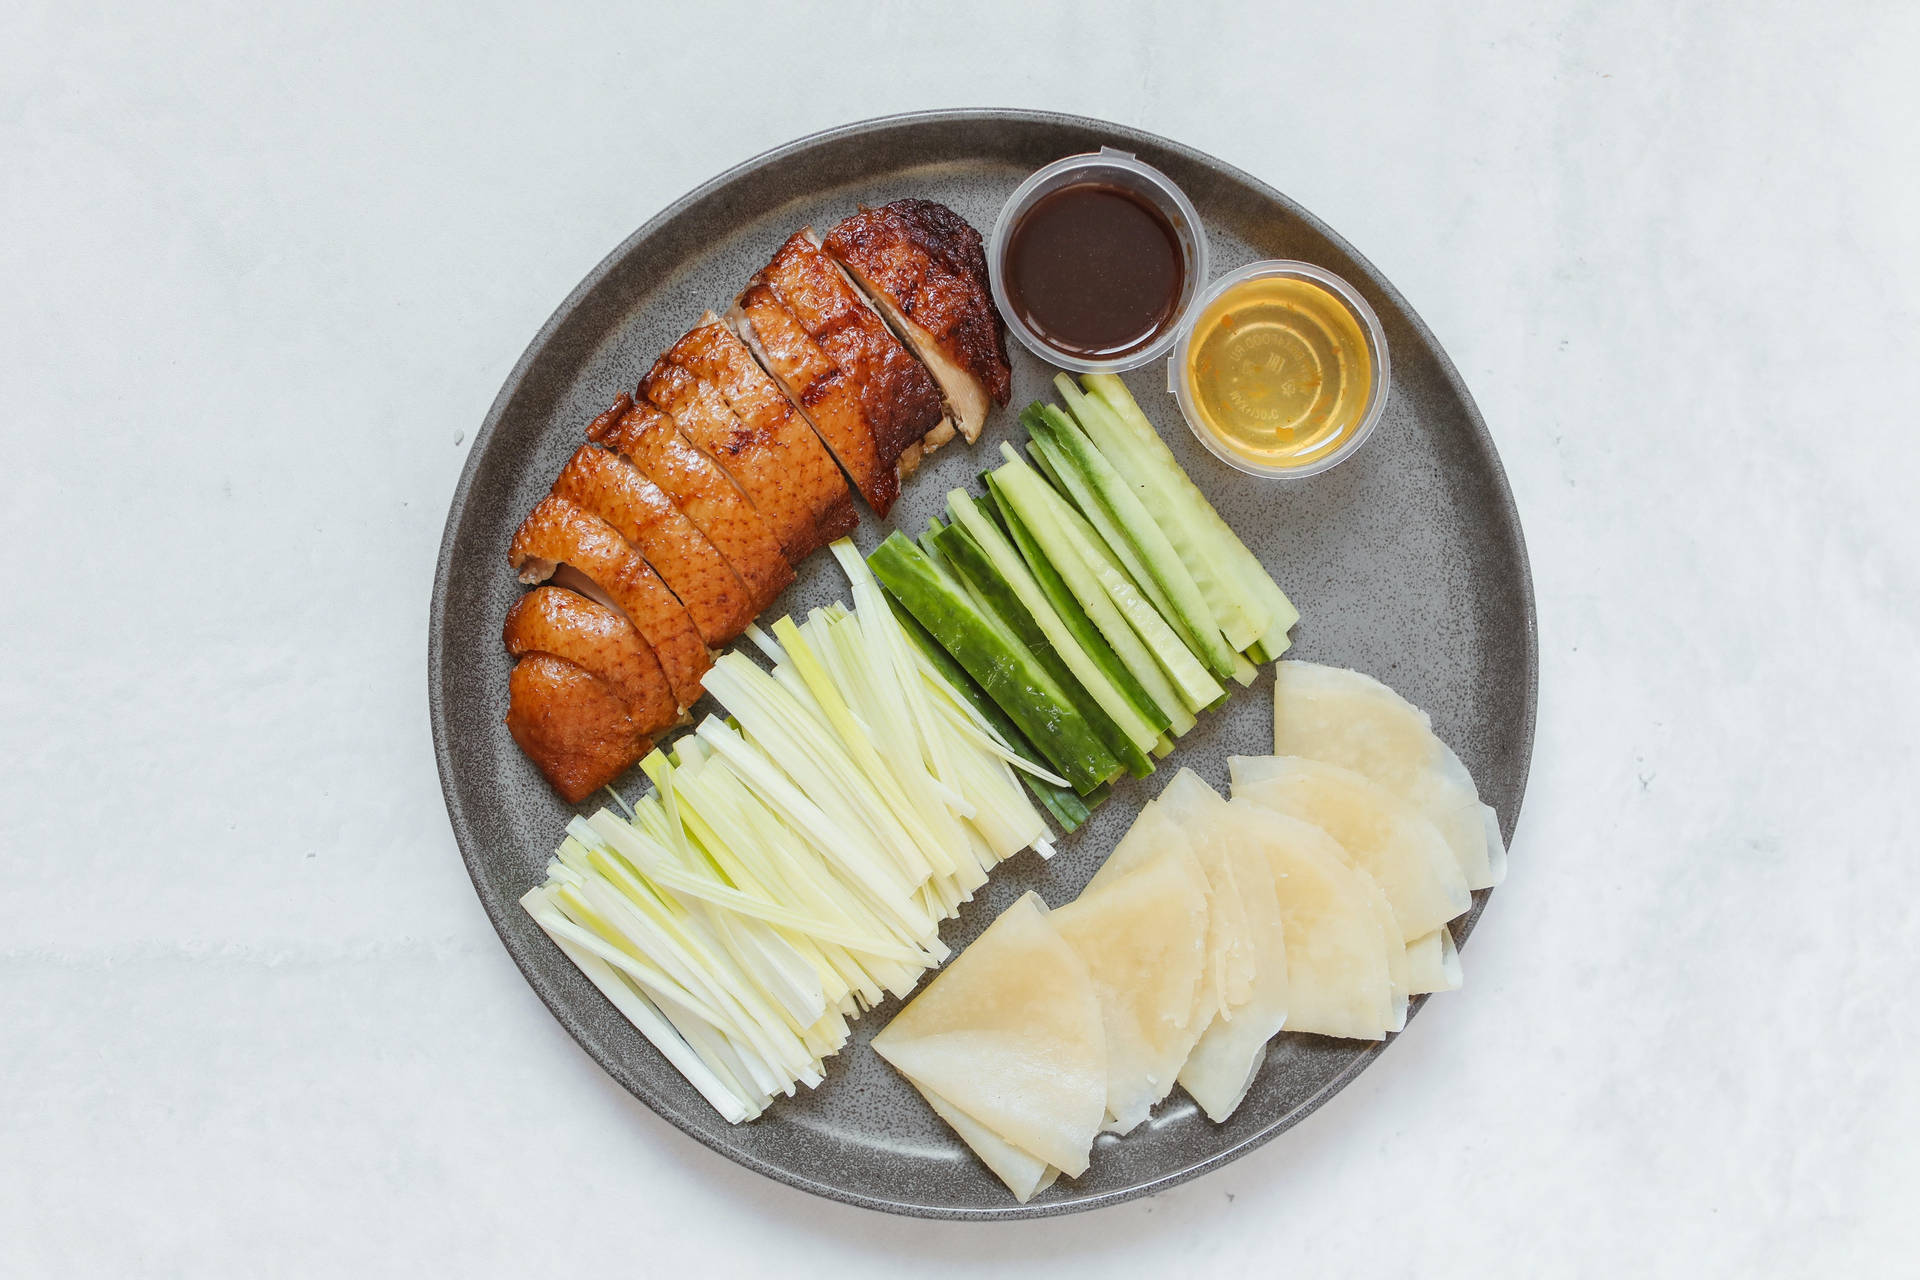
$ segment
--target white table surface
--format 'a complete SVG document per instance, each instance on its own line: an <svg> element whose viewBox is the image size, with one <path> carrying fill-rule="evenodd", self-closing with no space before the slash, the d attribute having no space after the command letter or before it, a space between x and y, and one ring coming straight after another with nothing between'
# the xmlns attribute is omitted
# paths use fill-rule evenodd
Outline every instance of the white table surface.
<svg viewBox="0 0 1920 1280"><path fill-rule="evenodd" d="M1446 6L1020 3L865 15L622 5L515 19L405 4L297 17L290 6L11 6L0 45L0 528L15 564L0 630L0 1274L770 1275L1034 1274L1875 1274L1901 1271L1920 1166L1920 1040L1903 1002L1916 975L1920 412L1920 11L1907 4ZM473 432L526 340L581 275L643 219L711 173L788 138L859 117L943 105L1026 105L1089 113L1165 133L1244 166L1325 217L1399 285L1453 354L1496 436L1524 519L1538 592L1542 661L1538 744L1508 881L1471 941L1468 982L1324 1110L1237 1165L1166 1194L1093 1215L988 1228L897 1220L813 1199L745 1172L680 1136L609 1082L538 1003L489 929L457 857L437 788L424 699L426 602L445 509Z"/></svg>

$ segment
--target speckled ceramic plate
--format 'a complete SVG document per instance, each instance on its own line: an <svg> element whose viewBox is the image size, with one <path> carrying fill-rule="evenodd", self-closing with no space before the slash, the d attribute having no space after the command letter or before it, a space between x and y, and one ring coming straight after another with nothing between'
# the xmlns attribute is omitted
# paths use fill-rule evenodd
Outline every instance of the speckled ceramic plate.
<svg viewBox="0 0 1920 1280"><path fill-rule="evenodd" d="M447 518L431 605L428 700L449 817L483 905L528 981L587 1052L628 1090L685 1133L731 1159L801 1189L876 1209L943 1218L1003 1218L1054 1214L1114 1203L1204 1173L1273 1138L1330 1097L1386 1048L1282 1033L1248 1099L1227 1125L1213 1126L1178 1092L1149 1124L1124 1140L1100 1139L1089 1172L1020 1206L865 1043L893 1012L892 1004L867 1015L821 1088L778 1103L757 1123L728 1126L584 980L520 910L515 899L536 882L569 814L503 730L509 664L499 639L504 613L520 591L503 559L511 532L582 438L582 428L709 307L721 307L792 230L809 223L824 230L859 205L911 195L943 200L985 233L1004 199L1029 171L1061 155L1119 145L1169 173L1192 198L1207 224L1216 276L1260 257L1308 259L1351 280L1380 315L1392 347L1393 385L1384 420L1361 453L1332 472L1296 486L1257 480L1218 463L1183 426L1160 369L1128 375L1129 384L1183 464L1300 606L1293 654L1373 672L1430 712L1512 834L1529 765L1537 673L1532 592L1518 519L1492 441L1454 367L1398 291L1338 236L1290 200L1233 167L1167 140L1095 120L1023 111L957 111L895 117L847 126L784 146L717 177L647 222L588 275L533 338L479 430ZM1029 888L1056 905L1073 898L1165 776L1126 783L1050 864L1028 854L1007 863L943 935L957 950ZM1166 769L1188 766L1224 789L1228 754L1270 750L1270 673L1182 740ZM978 445L950 444L909 480L892 522L914 531L1017 430L1013 410L997 411ZM846 595L831 556L814 556L776 608L799 611ZM1050 369L1013 343L1014 408L1047 394ZM887 528L867 512L856 539L870 549ZM1463 941L1487 901L1484 892L1454 930Z"/></svg>

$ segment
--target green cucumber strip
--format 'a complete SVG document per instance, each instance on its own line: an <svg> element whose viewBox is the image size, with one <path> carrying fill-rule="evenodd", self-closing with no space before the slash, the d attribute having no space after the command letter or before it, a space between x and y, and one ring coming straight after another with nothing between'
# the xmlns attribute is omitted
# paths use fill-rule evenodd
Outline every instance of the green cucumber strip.
<svg viewBox="0 0 1920 1280"><path fill-rule="evenodd" d="M1153 768L1144 746L1135 743L1080 680L1078 670L1086 669L1099 678L1089 659L1077 664L1068 660L990 555L976 539L968 521L973 514L971 499L957 489L950 497L950 512L959 522L933 535L933 540L964 585L971 590L977 602L1033 652L1118 759L1136 776L1148 776ZM1056 631L1069 646L1073 643L1062 627Z"/></svg>
<svg viewBox="0 0 1920 1280"><path fill-rule="evenodd" d="M1036 766L1046 768L1049 763L1006 714L940 644L889 592L884 597L912 644L955 692L988 722L1012 751ZM1060 786L1021 770L1015 770L1029 790L1068 835L1086 821L1097 796L1103 798L1111 789L1103 784L1085 799L1069 787Z"/></svg>
<svg viewBox="0 0 1920 1280"><path fill-rule="evenodd" d="M1146 570L1132 546L1119 531L1107 509L1099 503L1082 475L1074 469L1048 430L1045 434L1034 434L1030 427L1031 442L1027 451L1035 463L1093 526L1107 549L1164 616L1171 616L1173 606L1156 580ZM1040 425L1046 431L1043 418Z"/></svg>
<svg viewBox="0 0 1920 1280"><path fill-rule="evenodd" d="M946 563L944 554L938 547L936 536L944 527L936 517L929 517L927 528L914 541L935 565L944 571L951 572L951 566Z"/></svg>
<svg viewBox="0 0 1920 1280"><path fill-rule="evenodd" d="M1036 449L1038 442L1029 427L1030 442L1028 452L1034 465L1054 488L1073 499L1072 493L1055 467L1052 457ZM1037 402L1022 412L1020 419L1023 426L1028 426L1028 414L1035 413L1039 407Z"/></svg>
<svg viewBox="0 0 1920 1280"><path fill-rule="evenodd" d="M1111 459L1126 472L1137 493L1169 517L1162 527L1176 529L1194 542L1201 563L1215 575L1219 589L1233 591L1254 604L1253 623L1266 623L1258 638L1267 640L1270 653L1299 615L1269 574L1190 480L1118 376L1091 373L1085 379L1090 405L1106 409L1105 416L1092 408L1086 427L1103 450L1112 445ZM1237 643L1244 636L1237 623L1229 629L1230 641Z"/></svg>
<svg viewBox="0 0 1920 1280"><path fill-rule="evenodd" d="M1001 565L1006 576L1022 590L1037 619L1056 618L1078 649L1091 659L1100 676L1116 689L1149 731L1147 741L1170 726L1181 709L1176 697L1170 709L1139 681L1106 640L1012 508L997 478L988 476L989 497L975 500L972 507L979 522L973 529L987 551ZM1132 741L1142 742L1137 724ZM1038 596L1026 588L1037 588Z"/></svg>
<svg viewBox="0 0 1920 1280"><path fill-rule="evenodd" d="M1040 405L1034 418L1044 423L1061 460L1077 473L1126 545L1130 545L1138 562L1158 585L1168 607L1160 607L1163 616L1218 678L1232 675L1234 647L1230 646L1196 581L1169 538L1133 490L1066 413L1052 405Z"/></svg>
<svg viewBox="0 0 1920 1280"><path fill-rule="evenodd" d="M1126 617L1127 609L1117 603L1123 598L1130 602L1132 598L1129 587L1138 592L1139 582L1129 575L1114 551L1069 502L1057 508L1062 516L1085 534L1082 546L1090 548L1097 558L1094 562L1096 569L1102 564L1122 579L1108 594ZM1201 708L1173 687L1179 683L1177 679L1165 687L1177 704L1169 727L1176 736L1181 736L1193 726L1193 712ZM1156 607L1151 614L1142 614L1133 629L1150 651L1170 631ZM1182 664L1199 662L1182 638L1177 647L1168 650L1168 658L1155 653L1157 667L1171 678L1170 659ZM1040 441L1029 443L1029 452L1039 464L1044 452ZM1212 679L1209 672L1204 679Z"/></svg>
<svg viewBox="0 0 1920 1280"><path fill-rule="evenodd" d="M1092 527L1063 499L1043 486L1037 487L1037 498L1049 511L1056 527L1070 542L1112 604L1176 689L1185 709L1194 713L1216 703L1223 688L1166 620L1149 603L1102 544Z"/></svg>
<svg viewBox="0 0 1920 1280"><path fill-rule="evenodd" d="M976 606L961 587L914 543L896 530L868 556L868 563L881 583L965 669L1047 757L1054 770L1084 796L1114 775L1120 766L1076 708L1030 651Z"/></svg>
<svg viewBox="0 0 1920 1280"><path fill-rule="evenodd" d="M1233 679L1243 687L1250 686L1257 675L1257 668L1253 662L1244 655L1236 654Z"/></svg>
<svg viewBox="0 0 1920 1280"><path fill-rule="evenodd" d="M1009 498L1013 513L1027 526L1046 559L1050 560L1083 608L1133 674L1165 710L1171 698L1190 711L1219 697L1220 687L1151 606L1095 548L1096 535L1072 509L1008 444L1001 444L1006 464L995 472Z"/></svg>
<svg viewBox="0 0 1920 1280"><path fill-rule="evenodd" d="M1088 382L1084 393L1063 375L1054 381L1081 429L1161 527L1212 610L1229 644L1241 650L1271 626L1271 614L1254 589L1241 581L1232 554L1219 545L1218 529L1209 521L1195 522L1172 492L1177 489L1162 472L1173 460L1156 433L1151 446L1136 437Z"/></svg>
<svg viewBox="0 0 1920 1280"><path fill-rule="evenodd" d="M1143 753L1166 724L1161 711L1108 648L1090 622L1080 629L1061 612L994 516L991 502L973 499L957 488L948 495L948 510L969 535L1055 653L1068 666L1079 685L1105 710L1136 750Z"/></svg>
<svg viewBox="0 0 1920 1280"><path fill-rule="evenodd" d="M1192 727L1194 721L1176 689L1162 676L1150 683L1141 679L1111 646L1019 516L998 477L990 472L986 480L993 501L976 504L983 513L992 513L1057 615L1063 620L1076 640L1108 677L1158 730L1171 730L1177 737Z"/></svg>

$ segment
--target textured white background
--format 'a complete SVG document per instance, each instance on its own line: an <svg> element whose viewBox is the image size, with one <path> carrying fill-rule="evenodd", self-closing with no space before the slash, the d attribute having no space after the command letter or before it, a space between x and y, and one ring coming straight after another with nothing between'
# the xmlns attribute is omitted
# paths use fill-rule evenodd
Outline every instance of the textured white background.
<svg viewBox="0 0 1920 1280"><path fill-rule="evenodd" d="M1920 1175L1920 1037L1902 1003L1916 974L1920 412L1920 10L1901 4L1504 3L1495 5L1018 3L790 13L700 4L503 15L488 6L8 6L0 52L0 537L15 565L0 624L0 1274L890 1275L930 1273L1523 1275L1895 1273ZM895 1220L811 1199L741 1171L676 1134L607 1081L538 1003L494 938L464 877L439 799L424 704L426 598L444 513L472 433L527 339L577 279L646 216L719 169L799 134L872 114L946 105L1028 105L1097 114L1182 139L1261 175L1336 226L1402 288L1456 359L1498 440L1525 522L1540 602L1540 732L1510 880L1472 939L1468 983L1321 1113L1232 1168L1157 1198L1078 1218L986 1228Z"/></svg>

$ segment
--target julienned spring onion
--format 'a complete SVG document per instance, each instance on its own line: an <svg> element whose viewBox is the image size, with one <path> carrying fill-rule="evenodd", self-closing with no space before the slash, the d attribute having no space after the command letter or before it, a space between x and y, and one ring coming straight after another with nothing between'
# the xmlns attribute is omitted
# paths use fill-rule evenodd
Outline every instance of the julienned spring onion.
<svg viewBox="0 0 1920 1280"><path fill-rule="evenodd" d="M1027 847L1051 856L1047 826L1020 783L1016 767L1055 787L1065 782L1023 758L918 649L850 542L832 548L851 580L855 607L822 609L750 634L773 668L771 672L738 651L721 656L704 683L733 721L710 717L668 754L657 750L642 765L654 787L621 815L608 808L571 822L542 883L521 899L530 916L643 1036L730 1122L752 1119L776 1097L821 1082L825 1061L848 1040L848 1020L890 995L905 995L949 953L936 932L985 881L991 866Z"/></svg>

